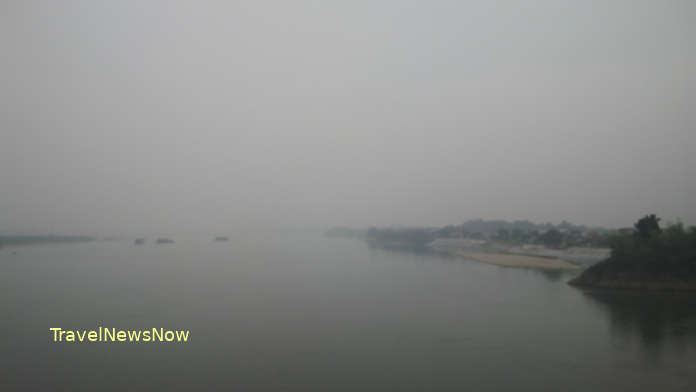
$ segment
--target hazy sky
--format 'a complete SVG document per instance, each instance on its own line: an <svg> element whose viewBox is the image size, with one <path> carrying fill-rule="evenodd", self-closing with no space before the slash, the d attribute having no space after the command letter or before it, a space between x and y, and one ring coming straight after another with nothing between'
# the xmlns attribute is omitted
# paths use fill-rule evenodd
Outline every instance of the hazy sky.
<svg viewBox="0 0 696 392"><path fill-rule="evenodd" d="M190 232L222 232L243 226L302 226L419 224L440 225L477 217L559 222L563 219L588 225L628 226L645 212L696 223L696 1L682 1L258 1L220 1L2 1L0 11L0 232L127 234Z"/></svg>

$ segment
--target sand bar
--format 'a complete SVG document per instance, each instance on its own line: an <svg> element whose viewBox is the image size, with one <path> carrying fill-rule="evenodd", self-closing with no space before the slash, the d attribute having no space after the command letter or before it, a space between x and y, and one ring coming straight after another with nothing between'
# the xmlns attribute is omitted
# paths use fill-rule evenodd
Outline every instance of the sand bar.
<svg viewBox="0 0 696 392"><path fill-rule="evenodd" d="M485 263L502 266L511 267L531 268L563 270L573 270L581 267L563 260L550 258L514 254L492 253L482 253L463 251L457 251L456 255L469 259Z"/></svg>

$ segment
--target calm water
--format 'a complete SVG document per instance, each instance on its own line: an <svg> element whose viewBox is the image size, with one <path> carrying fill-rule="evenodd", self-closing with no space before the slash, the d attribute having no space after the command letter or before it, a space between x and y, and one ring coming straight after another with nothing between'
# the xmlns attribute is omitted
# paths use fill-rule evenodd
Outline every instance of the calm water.
<svg viewBox="0 0 696 392"><path fill-rule="evenodd" d="M367 249L360 241L324 238L310 233L267 236L237 236L222 244L207 239L179 239L172 245L133 246L131 242L104 242L0 249L0 279L2 294L0 390L100 390L199 389L327 391L477 390L651 391L696 390L696 299L689 296L662 295L650 297L611 293L584 293L566 285L567 276L504 268L438 256ZM92 329L99 325L127 329L163 328L191 330L191 340L186 344L52 343L49 328Z"/></svg>

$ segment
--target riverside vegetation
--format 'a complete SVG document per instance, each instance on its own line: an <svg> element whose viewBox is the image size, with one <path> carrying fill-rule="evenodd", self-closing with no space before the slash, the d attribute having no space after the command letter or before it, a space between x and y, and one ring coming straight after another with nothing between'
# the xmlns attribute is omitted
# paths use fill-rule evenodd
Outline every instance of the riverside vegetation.
<svg viewBox="0 0 696 392"><path fill-rule="evenodd" d="M635 289L696 290L696 227L685 228L681 223L672 224L662 229L659 223L660 219L653 214L645 216L636 222L633 229L623 230L610 238L611 254L609 258L588 268L579 276L568 283L572 285L587 287Z"/></svg>

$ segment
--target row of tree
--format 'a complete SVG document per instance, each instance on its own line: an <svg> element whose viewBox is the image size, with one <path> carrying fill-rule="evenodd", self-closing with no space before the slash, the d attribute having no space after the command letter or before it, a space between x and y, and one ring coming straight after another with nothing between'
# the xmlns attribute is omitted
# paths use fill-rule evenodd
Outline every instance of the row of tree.
<svg viewBox="0 0 696 392"><path fill-rule="evenodd" d="M536 244L554 248L564 248L574 246L601 247L611 247L613 260L620 262L636 261L652 259L667 260L693 260L696 255L696 227L686 228L680 223L669 225L663 230L660 226L660 219L654 215L648 215L637 221L633 228L629 229L614 230L573 225L565 221L556 225L550 223L538 224L527 221L510 222L498 220L471 220L459 225L453 225L437 228L380 228L372 227L365 231L356 229L336 228L327 231L327 235L358 237L363 237L373 244L391 247L423 248L430 242L438 238L463 238L493 241L515 245Z"/></svg>
<svg viewBox="0 0 696 392"><path fill-rule="evenodd" d="M696 227L685 228L681 222L669 225L663 229L659 223L660 219L653 214L648 215L637 221L632 232L625 232L611 238L611 257L609 261L619 264L625 264L638 265L655 271L674 268L686 269L683 272L696 273Z"/></svg>
<svg viewBox="0 0 696 392"><path fill-rule="evenodd" d="M439 238L467 238L496 241L513 244L537 244L555 248L561 248L573 246L605 247L609 246L609 238L615 231L602 228L591 228L580 225L575 225L565 221L558 224L547 223L537 224L526 220L510 222L501 220L483 220L479 219L468 221L456 226L452 225L437 229L435 235Z"/></svg>
<svg viewBox="0 0 696 392"><path fill-rule="evenodd" d="M551 223L537 224L527 221L517 221L511 222L500 220L483 220L479 219L467 221L459 225L451 225L437 228L381 228L371 227L364 235L370 243L388 247L424 248L427 243L439 238L461 238L493 241L512 245L535 244L542 245L553 248L564 248L572 246L603 247L608 247L610 238L617 231L600 228L590 228L565 222L555 225ZM355 237L359 236L354 229L336 228L327 231L327 235L351 236Z"/></svg>

